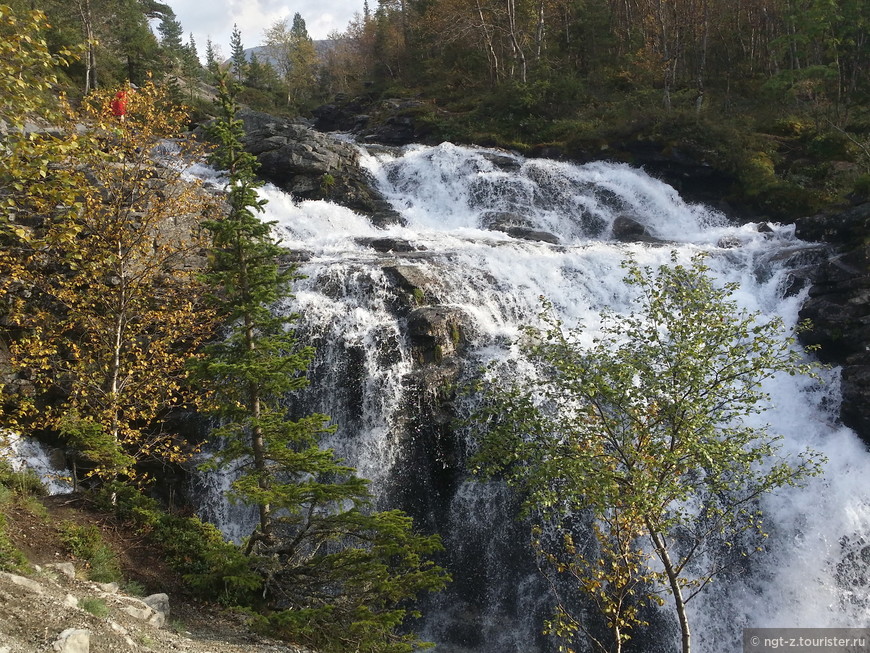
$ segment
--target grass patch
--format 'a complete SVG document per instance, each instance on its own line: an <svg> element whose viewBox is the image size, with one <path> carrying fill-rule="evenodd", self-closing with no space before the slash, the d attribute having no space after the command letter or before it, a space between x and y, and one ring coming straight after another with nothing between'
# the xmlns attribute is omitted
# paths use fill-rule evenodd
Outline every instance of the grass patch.
<svg viewBox="0 0 870 653"><path fill-rule="evenodd" d="M138 597L142 597L146 595L146 590L143 584L134 580L126 580L121 586L123 591L128 595Z"/></svg>
<svg viewBox="0 0 870 653"><path fill-rule="evenodd" d="M0 571L19 573L26 571L28 566L27 560L22 552L16 548L6 532L6 516L0 513Z"/></svg>
<svg viewBox="0 0 870 653"><path fill-rule="evenodd" d="M38 476L31 470L14 471L8 461L0 460L0 508L16 505L20 505L37 516L42 516L46 515L46 510L37 497L45 495L45 489ZM0 511L0 571L16 573L22 573L27 571L29 566L26 558L22 552L15 546L7 532L7 516Z"/></svg>
<svg viewBox="0 0 870 653"><path fill-rule="evenodd" d="M89 598L91 597L83 599L80 603L80 607L94 616L101 618L108 616L109 610L105 600L97 598Z"/></svg>
<svg viewBox="0 0 870 653"><path fill-rule="evenodd" d="M25 469L18 471L13 470L10 464L6 461L0 461L0 486L16 496L44 496L47 492L45 487L36 472L30 469Z"/></svg>
<svg viewBox="0 0 870 653"><path fill-rule="evenodd" d="M106 583L122 581L122 577L117 557L105 542L99 529L93 525L82 526L71 522L65 522L60 529L61 539L64 544L73 555L86 563L88 578L93 581Z"/></svg>

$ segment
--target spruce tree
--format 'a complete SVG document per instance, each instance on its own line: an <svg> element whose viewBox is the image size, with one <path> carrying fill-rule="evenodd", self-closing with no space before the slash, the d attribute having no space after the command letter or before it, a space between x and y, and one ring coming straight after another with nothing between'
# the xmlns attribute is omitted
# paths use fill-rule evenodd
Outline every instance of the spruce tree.
<svg viewBox="0 0 870 653"><path fill-rule="evenodd" d="M234 77L237 82L241 82L243 80L247 66L247 60L244 47L242 44L240 29L234 24L230 45L231 51L231 64Z"/></svg>
<svg viewBox="0 0 870 653"><path fill-rule="evenodd" d="M213 464L240 472L232 490L234 499L258 507L259 521L245 549L264 580L265 597L280 608L262 619L269 630L322 651L363 650L396 653L412 650L419 642L415 635L396 633L409 613L405 603L421 591L441 589L448 577L427 558L441 547L439 537L414 534L410 518L398 511L372 512L366 481L356 476L355 470L318 445L320 436L332 430L327 416L315 414L292 421L283 405L286 395L308 383L304 375L314 350L297 342L290 325L295 317L275 314L273 306L291 296L291 284L299 276L295 268L280 269L276 259L282 250L271 236L271 224L257 218L265 202L257 197L256 160L242 146L243 131L225 75L219 82L220 117L209 131L217 146L210 162L227 173L228 214L206 224L214 239L209 276L218 310L223 314L227 327L223 338L206 346L203 357L191 365L211 397L214 410L224 424L213 433L224 445Z"/></svg>
<svg viewBox="0 0 870 653"><path fill-rule="evenodd" d="M248 67L245 84L253 88L263 88L263 68L256 53L252 53Z"/></svg>
<svg viewBox="0 0 870 653"><path fill-rule="evenodd" d="M182 39L183 33L183 29L181 24L173 13L164 13L157 28L160 38L161 45L171 53L177 53L181 51L183 47L183 43Z"/></svg>
<svg viewBox="0 0 870 653"><path fill-rule="evenodd" d="M206 68L213 76L217 76L220 68L218 60L218 54L210 37L208 37L206 41L206 51L205 55L206 59Z"/></svg>

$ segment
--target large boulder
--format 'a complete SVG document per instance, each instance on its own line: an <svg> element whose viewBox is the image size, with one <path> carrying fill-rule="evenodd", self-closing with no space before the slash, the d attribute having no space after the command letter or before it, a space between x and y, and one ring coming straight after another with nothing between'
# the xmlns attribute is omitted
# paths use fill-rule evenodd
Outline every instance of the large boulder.
<svg viewBox="0 0 870 653"><path fill-rule="evenodd" d="M426 142L432 131L430 125L424 118L437 111L432 103L410 98L391 98L376 101L366 97L351 97L343 95L336 97L332 103L320 107L314 111L316 128L326 131L338 131L351 132L361 141L386 145L405 145L418 142Z"/></svg>
<svg viewBox="0 0 870 653"><path fill-rule="evenodd" d="M621 215L616 218L613 223L611 229L611 237L615 240L622 242L636 242L659 243L661 240L653 236L649 231L646 226L629 216Z"/></svg>
<svg viewBox="0 0 870 653"><path fill-rule="evenodd" d="M291 120L256 111L246 109L238 112L238 118L242 120L245 132L244 145L247 151L256 156L260 166L258 175L300 199L324 199L333 201L370 217L377 226L401 223L401 218L375 188L369 175L359 164L359 154L354 146L315 129L306 121L299 119Z"/></svg>
<svg viewBox="0 0 870 653"><path fill-rule="evenodd" d="M91 632L85 629L70 628L63 631L54 642L52 646L52 650L60 653L89 653Z"/></svg>
<svg viewBox="0 0 870 653"><path fill-rule="evenodd" d="M457 354L465 343L465 324L466 318L464 312L456 308L447 306L425 306L414 310L408 317L407 333L419 364L441 364L444 360Z"/></svg>

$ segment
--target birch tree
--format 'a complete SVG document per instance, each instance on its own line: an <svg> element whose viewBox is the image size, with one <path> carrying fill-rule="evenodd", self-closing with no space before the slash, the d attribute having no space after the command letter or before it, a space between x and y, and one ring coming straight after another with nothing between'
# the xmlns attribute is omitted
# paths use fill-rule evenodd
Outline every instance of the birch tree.
<svg viewBox="0 0 870 653"><path fill-rule="evenodd" d="M87 131L71 136L78 148L43 161L48 179L59 173L74 195L74 203L40 207L24 228L15 228L6 246L4 266L16 266L18 277L5 296L9 312L6 319L13 333L9 346L13 365L31 380L36 393L14 407L21 422L60 433L85 457L91 473L106 477L135 476L135 465L146 460L178 461L184 454L181 440L167 430L163 418L186 400L182 388L189 351L213 328L210 312L198 304L203 288L196 274L197 256L204 244L198 222L215 203L182 175L186 148L183 141L169 160L160 160L155 151L161 140L178 134L185 124L186 114L170 106L162 92L150 82L134 94L128 89L127 121L119 122L108 109L112 91L91 93L71 124L83 123Z"/></svg>
<svg viewBox="0 0 870 653"><path fill-rule="evenodd" d="M537 368L537 376L512 382L494 375L483 384L483 404L470 421L482 444L476 463L480 472L499 475L523 492L527 512L555 524L566 536L549 545L538 536L535 547L562 573L567 573L602 607L618 649L638 622L637 604L625 591L656 599L660 590L670 593L681 634L681 652L691 651L691 631L686 605L731 564L754 552L764 531L758 499L776 488L798 484L821 469L821 457L810 450L788 460L778 450L778 436L751 420L770 406L763 382L779 374L810 374L813 370L785 335L781 321L741 311L730 297L737 286L716 287L698 258L689 267L677 264L652 270L629 264L626 282L638 292L632 313L606 315L601 334L590 346L581 345L580 331L568 330L548 312L546 329L531 329L521 347ZM590 515L597 541L586 547L575 546L563 520ZM570 641L584 623L563 603L555 619L553 631ZM716 554L717 547L731 548L731 555Z"/></svg>

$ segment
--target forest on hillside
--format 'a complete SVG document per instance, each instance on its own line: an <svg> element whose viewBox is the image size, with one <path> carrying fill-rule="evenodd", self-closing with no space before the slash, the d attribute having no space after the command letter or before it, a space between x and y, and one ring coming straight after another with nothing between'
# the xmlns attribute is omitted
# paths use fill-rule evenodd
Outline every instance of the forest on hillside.
<svg viewBox="0 0 870 653"><path fill-rule="evenodd" d="M397 96L421 101L411 111L425 140L465 142L516 149L528 153L554 150L571 159L621 158L615 143L650 140L665 150L678 148L735 179L734 197L777 219L815 212L832 203L867 198L870 188L870 15L865 0L516 0L367 0L345 30L316 45L309 36L303 15L278 21L262 35L234 32L230 44L193 42L169 5L152 0L78 0L73 3L45 0L38 3L50 20L49 44L55 51L78 44L85 54L67 70L74 93L125 82L142 83L150 70L165 77L198 120L212 110L195 91L196 84L212 81L217 70L225 67L241 88L239 101L276 114L303 115L337 97L364 97L368 103ZM262 45L257 55L245 50Z"/></svg>

